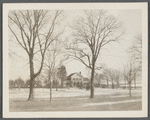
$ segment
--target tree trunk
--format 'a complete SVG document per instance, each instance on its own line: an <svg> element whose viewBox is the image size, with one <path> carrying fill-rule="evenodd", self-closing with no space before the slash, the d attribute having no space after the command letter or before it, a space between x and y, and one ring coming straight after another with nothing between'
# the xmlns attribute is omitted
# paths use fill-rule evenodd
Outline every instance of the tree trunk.
<svg viewBox="0 0 150 120"><path fill-rule="evenodd" d="M30 79L30 88L28 101L31 101L33 98L33 89L34 83L33 85L34 81L33 79L34 78Z"/></svg>
<svg viewBox="0 0 150 120"><path fill-rule="evenodd" d="M112 89L114 89L113 78L112 80Z"/></svg>
<svg viewBox="0 0 150 120"><path fill-rule="evenodd" d="M94 64L93 67L91 71L91 89L90 98L94 98Z"/></svg>
<svg viewBox="0 0 150 120"><path fill-rule="evenodd" d="M118 80L118 89L120 87L119 82Z"/></svg>
<svg viewBox="0 0 150 120"><path fill-rule="evenodd" d="M124 78L125 84L125 89L126 87L126 80Z"/></svg>
<svg viewBox="0 0 150 120"><path fill-rule="evenodd" d="M134 87L136 90L136 76L135 74L134 81Z"/></svg>
<svg viewBox="0 0 150 120"><path fill-rule="evenodd" d="M129 94L131 98L131 83L129 83Z"/></svg>
<svg viewBox="0 0 150 120"><path fill-rule="evenodd" d="M107 89L108 87L108 78L107 80Z"/></svg>
<svg viewBox="0 0 150 120"><path fill-rule="evenodd" d="M52 101L52 82L50 77L50 101Z"/></svg>
<svg viewBox="0 0 150 120"><path fill-rule="evenodd" d="M99 82L98 82L98 86L99 88L101 83Z"/></svg>
<svg viewBox="0 0 150 120"><path fill-rule="evenodd" d="M51 72L49 72L49 76L50 86L49 85L50 89L50 103L52 99L52 85L51 74L52 76Z"/></svg>
<svg viewBox="0 0 150 120"><path fill-rule="evenodd" d="M29 58L30 68L30 88L28 101L32 100L33 98L33 91L35 76L34 78L34 73L33 60L33 56L31 54Z"/></svg>
<svg viewBox="0 0 150 120"><path fill-rule="evenodd" d="M57 84L57 79L56 82L56 91L58 91Z"/></svg>

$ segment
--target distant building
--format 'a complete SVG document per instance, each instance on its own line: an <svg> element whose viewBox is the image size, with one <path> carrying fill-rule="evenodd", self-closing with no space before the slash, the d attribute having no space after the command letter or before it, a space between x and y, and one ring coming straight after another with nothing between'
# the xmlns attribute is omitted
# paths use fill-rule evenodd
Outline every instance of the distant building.
<svg viewBox="0 0 150 120"><path fill-rule="evenodd" d="M86 76L85 78L84 76L83 81L82 83L85 88L87 85L90 81Z"/></svg>
<svg viewBox="0 0 150 120"><path fill-rule="evenodd" d="M83 86L87 84L89 81L89 79L85 77L82 76L80 71L79 73L75 72L77 73L73 73L68 76L67 75L66 84L72 87L77 87L81 85L83 85Z"/></svg>

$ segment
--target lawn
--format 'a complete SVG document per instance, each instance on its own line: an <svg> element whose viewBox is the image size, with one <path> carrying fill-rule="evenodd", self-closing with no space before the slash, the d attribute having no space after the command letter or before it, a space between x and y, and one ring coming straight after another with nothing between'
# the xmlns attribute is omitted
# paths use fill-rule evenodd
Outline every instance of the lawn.
<svg viewBox="0 0 150 120"><path fill-rule="evenodd" d="M49 100L49 89L35 89L34 96L35 94L35 99L32 101L27 101L28 95L28 90L23 89L19 90L13 89L15 90L10 90L10 112L28 112L53 111L117 111L136 110L142 110L142 101L141 90L132 90L132 97L130 98L128 94L129 90L117 89L108 89L96 88L95 91L95 96L93 99L89 99L89 97L90 91L88 91L84 89L76 89L73 88L69 89L60 89L56 92L54 88L53 91L53 98L51 102Z"/></svg>

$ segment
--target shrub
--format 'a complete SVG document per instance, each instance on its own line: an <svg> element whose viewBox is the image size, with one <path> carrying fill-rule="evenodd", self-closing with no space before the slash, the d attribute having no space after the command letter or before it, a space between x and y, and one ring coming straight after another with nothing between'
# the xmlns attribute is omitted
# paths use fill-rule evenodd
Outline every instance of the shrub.
<svg viewBox="0 0 150 120"><path fill-rule="evenodd" d="M114 83L113 85L112 83L112 89L116 88L115 87Z"/></svg>
<svg viewBox="0 0 150 120"><path fill-rule="evenodd" d="M87 83L86 90L89 90L90 89L90 85L88 84Z"/></svg>
<svg viewBox="0 0 150 120"><path fill-rule="evenodd" d="M103 84L101 86L102 88L106 88L107 86Z"/></svg>
<svg viewBox="0 0 150 120"><path fill-rule="evenodd" d="M125 87L127 86L123 86L123 89L127 88Z"/></svg>

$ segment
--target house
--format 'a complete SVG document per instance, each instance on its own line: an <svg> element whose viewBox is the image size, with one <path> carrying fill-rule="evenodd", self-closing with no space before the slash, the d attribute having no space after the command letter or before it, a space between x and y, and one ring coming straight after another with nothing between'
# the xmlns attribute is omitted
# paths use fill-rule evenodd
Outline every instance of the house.
<svg viewBox="0 0 150 120"><path fill-rule="evenodd" d="M80 71L79 73L77 72L75 73L73 73L68 76L67 75L66 84L72 87L78 87L82 85L82 86L87 84L89 81L89 79L85 77L82 76Z"/></svg>
<svg viewBox="0 0 150 120"><path fill-rule="evenodd" d="M84 77L83 80L82 85L83 83L83 87L86 87L87 85L90 81L87 77Z"/></svg>

